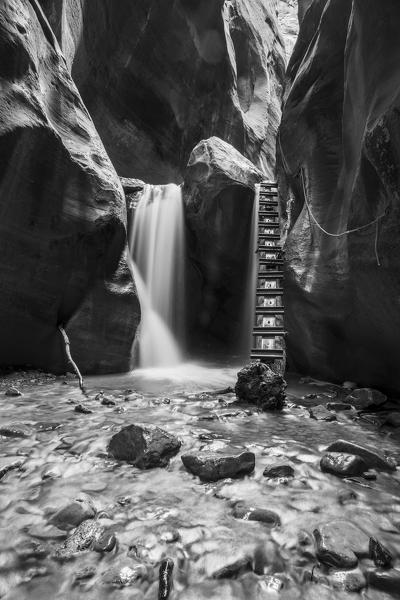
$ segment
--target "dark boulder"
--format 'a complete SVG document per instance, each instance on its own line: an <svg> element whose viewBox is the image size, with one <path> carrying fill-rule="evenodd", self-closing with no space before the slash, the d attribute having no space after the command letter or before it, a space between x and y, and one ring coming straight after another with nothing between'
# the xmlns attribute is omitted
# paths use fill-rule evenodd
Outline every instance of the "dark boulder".
<svg viewBox="0 0 400 600"><path fill-rule="evenodd" d="M362 458L356 455L336 452L331 452L326 454L321 458L320 465L321 471L333 474L340 477L349 477L362 475L368 468L368 467Z"/></svg>
<svg viewBox="0 0 400 600"><path fill-rule="evenodd" d="M130 425L123 428L111 438L108 447L108 451L115 459L129 462L141 469L146 469L158 467L164 467L168 465L170 459L177 454L181 446L180 440L168 432L158 427L151 425Z"/></svg>
<svg viewBox="0 0 400 600"><path fill-rule="evenodd" d="M235 392L238 400L252 404L254 404L263 410L267 410L282 409L285 401L285 393L286 383L284 379L264 363L258 362L252 362L238 372L238 378L235 388Z"/></svg>
<svg viewBox="0 0 400 600"><path fill-rule="evenodd" d="M346 397L345 401L353 406L358 410L362 410L373 407L378 407L385 403L387 399L387 396L379 391L369 388L360 388L352 391L351 394Z"/></svg>
<svg viewBox="0 0 400 600"><path fill-rule="evenodd" d="M351 522L342 520L337 520L321 525L313 531L316 542L317 557L323 564L340 568L351 569L357 566L358 562L358 557L369 557L369 536Z"/></svg>
<svg viewBox="0 0 400 600"><path fill-rule="evenodd" d="M195 455L183 455L181 458L185 468L193 474L198 476L203 482L211 482L226 478L236 478L253 473L255 466L255 455L251 452L244 452L238 455L225 456L211 453Z"/></svg>
<svg viewBox="0 0 400 600"><path fill-rule="evenodd" d="M361 457L369 468L374 468L385 471L396 471L396 464L393 459L388 458L376 451L364 447L358 444L348 441L339 439L331 444L326 448L327 452L342 453L352 454Z"/></svg>
<svg viewBox="0 0 400 600"><path fill-rule="evenodd" d="M292 466L285 464L275 465L266 467L263 472L263 476L269 478L273 479L278 478L285 478L294 477L294 470Z"/></svg>

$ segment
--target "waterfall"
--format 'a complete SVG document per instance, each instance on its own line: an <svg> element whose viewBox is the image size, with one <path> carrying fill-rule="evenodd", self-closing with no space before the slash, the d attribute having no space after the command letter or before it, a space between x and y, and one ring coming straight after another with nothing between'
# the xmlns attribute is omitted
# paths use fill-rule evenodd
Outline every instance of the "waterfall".
<svg viewBox="0 0 400 600"><path fill-rule="evenodd" d="M139 343L139 361L141 367L170 366L180 364L183 359L181 348L183 342L184 300L184 228L183 205L181 188L174 184L160 186L146 185L132 217L134 221L131 228L130 247L134 273L142 314Z"/></svg>

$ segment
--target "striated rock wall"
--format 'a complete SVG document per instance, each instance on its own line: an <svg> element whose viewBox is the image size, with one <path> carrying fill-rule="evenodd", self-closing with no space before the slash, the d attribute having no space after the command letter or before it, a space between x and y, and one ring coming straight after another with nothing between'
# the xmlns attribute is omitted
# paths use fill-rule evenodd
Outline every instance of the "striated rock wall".
<svg viewBox="0 0 400 600"><path fill-rule="evenodd" d="M275 164L275 137L280 118L282 84L284 73L284 43L278 29L278 0L267 2L263 0L170 0L133 2L128 0L40 0L72 70L72 74L118 174L127 177L136 177L151 183L180 182L192 148L202 139L215 135L228 142L271 177Z"/></svg>
<svg viewBox="0 0 400 600"><path fill-rule="evenodd" d="M71 77L56 40L36 0L3 0L0 6L0 178L0 364L28 364L53 370L66 371L63 347L57 328L58 323L66 323L75 359L84 372L106 372L129 369L130 350L139 317L139 309L133 281L126 260L126 217L125 200L120 182Z"/></svg>
<svg viewBox="0 0 400 600"><path fill-rule="evenodd" d="M355 380L365 384L399 389L400 323L400 240L398 233L400 222L400 155L399 118L400 47L398 41L399 3L395 0L377 3L372 0L315 0L300 13L302 20L299 37L287 71L288 82L278 148L283 209L287 211L290 230L286 246L286 294L289 359L291 367L326 378ZM353 233L336 237L328 236L317 227L307 209L305 197L315 218L328 232L337 234L364 226L383 214L379 222Z"/></svg>

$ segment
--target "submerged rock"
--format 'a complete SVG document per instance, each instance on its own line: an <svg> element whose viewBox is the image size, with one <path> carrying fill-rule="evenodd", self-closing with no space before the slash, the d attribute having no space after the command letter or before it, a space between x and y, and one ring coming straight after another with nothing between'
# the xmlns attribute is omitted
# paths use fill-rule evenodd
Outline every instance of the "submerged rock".
<svg viewBox="0 0 400 600"><path fill-rule="evenodd" d="M263 472L263 476L269 478L273 479L278 478L285 478L294 477L295 472L292 466L285 464L279 464L281 465L267 466Z"/></svg>
<svg viewBox="0 0 400 600"><path fill-rule="evenodd" d="M332 573L328 576L328 580L334 588L343 590L349 592L358 592L362 589L367 585L366 579L363 574L361 570L358 568L353 570L340 571L336 571Z"/></svg>
<svg viewBox="0 0 400 600"><path fill-rule="evenodd" d="M237 504L234 508L232 513L235 518L240 519L251 521L257 521L273 526L280 525L280 517L275 513L267 509L250 507L241 504Z"/></svg>
<svg viewBox="0 0 400 600"><path fill-rule="evenodd" d="M166 431L153 425L130 425L123 428L111 438L108 447L108 451L116 460L124 460L135 465L141 469L146 469L158 467L164 467L168 464L170 459L177 454L181 446L181 442L178 438Z"/></svg>
<svg viewBox="0 0 400 600"><path fill-rule="evenodd" d="M235 389L236 397L241 401L256 405L263 410L281 409L285 401L285 393L286 383L282 376L277 374L266 364L259 362L252 362L238 372L238 377Z"/></svg>
<svg viewBox="0 0 400 600"><path fill-rule="evenodd" d="M386 571L374 570L376 569L367 572L367 581L369 586L390 594L394 594L396 598L398 598L400 587L400 570L396 569L391 569Z"/></svg>
<svg viewBox="0 0 400 600"><path fill-rule="evenodd" d="M342 520L337 520L318 526L314 531L314 535L316 542L317 557L323 563L330 566L341 567L348 569L356 567L358 563L358 557L367 557L369 554L369 536L351 522Z"/></svg>
<svg viewBox="0 0 400 600"><path fill-rule="evenodd" d="M54 514L50 519L50 523L58 527L59 529L68 530L76 527L86 520L95 518L96 510L90 497L85 494L82 494L71 502L68 503Z"/></svg>
<svg viewBox="0 0 400 600"><path fill-rule="evenodd" d="M310 417L316 420L325 421L335 421L336 419L336 415L332 414L324 405L317 405L317 406L310 408L309 411Z"/></svg>
<svg viewBox="0 0 400 600"><path fill-rule="evenodd" d="M345 401L355 407L356 409L361 410L372 407L376 407L380 406L385 403L387 399L386 395L377 390L369 388L361 388L357 389L354 389L351 394L346 397Z"/></svg>
<svg viewBox="0 0 400 600"><path fill-rule="evenodd" d="M199 476L202 481L207 482L215 481L226 478L236 478L253 473L255 466L255 455L251 452L244 452L238 455L233 455L227 456L211 453L195 455L183 455L181 458L185 468L195 475Z"/></svg>
<svg viewBox="0 0 400 600"><path fill-rule="evenodd" d="M102 539L104 540L107 535L107 529L97 520L91 519L82 522L72 533L59 548L57 548L53 554L54 559L62 562L63 561L71 560L75 555L89 549L94 549L103 552L112 550L116 543L110 544L105 548L101 541ZM99 550L99 543L103 548Z"/></svg>
<svg viewBox="0 0 400 600"><path fill-rule="evenodd" d="M363 459L359 456L352 454L348 454L336 452L332 452L327 454L326 454L321 458L320 465L321 471L333 474L341 477L358 476L363 474L368 468Z"/></svg>
<svg viewBox="0 0 400 600"><path fill-rule="evenodd" d="M32 429L28 424L22 423L14 422L16 423L10 423L0 426L0 436L19 438L25 438L29 437L32 433Z"/></svg>
<svg viewBox="0 0 400 600"><path fill-rule="evenodd" d="M377 452L364 447L358 444L348 441L339 439L328 446L326 450L329 452L353 454L361 457L369 468L374 468L385 471L396 471L396 465L394 461Z"/></svg>
<svg viewBox="0 0 400 600"><path fill-rule="evenodd" d="M22 392L21 392L15 387L10 387L5 391L5 395L11 397L17 397L22 396Z"/></svg>
<svg viewBox="0 0 400 600"><path fill-rule="evenodd" d="M6 458L1 457L0 460L0 480L9 472L13 470L17 470L21 468L23 464L23 461L19 459L13 459L9 457L4 457Z"/></svg>

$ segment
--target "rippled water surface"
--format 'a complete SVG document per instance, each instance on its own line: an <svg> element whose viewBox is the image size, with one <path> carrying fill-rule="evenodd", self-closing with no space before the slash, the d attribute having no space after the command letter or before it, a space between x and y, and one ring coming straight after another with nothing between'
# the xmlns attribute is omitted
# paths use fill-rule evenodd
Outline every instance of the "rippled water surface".
<svg viewBox="0 0 400 600"><path fill-rule="evenodd" d="M311 533L319 523L340 517L350 520L385 543L396 556L400 551L400 471L391 474L379 473L375 482L359 478L348 482L320 472L319 461L324 447L338 438L354 441L400 459L396 431L378 427L371 419L355 420L347 413L337 413L337 422L329 423L313 420L298 398L313 392L321 395L314 403L329 400L333 388L301 384L293 377L288 384L288 406L280 413L258 413L233 404L234 394L210 395L204 392L225 388L235 384L236 370L187 365L173 370L138 371L129 375L87 379L90 400L84 400L74 380L60 379L51 384L24 386L22 397L3 397L0 408L0 426L18 423L26 437L0 437L0 466L21 460L20 468L9 471L0 481L0 598L43 600L86 598L95 599L156 599L158 595L158 564L167 555L175 561L173 599L233 598L356 598L361 596L307 581L307 574L317 562L311 552L304 552L299 544L299 531ZM167 468L144 471L108 458L106 446L113 433L129 423L152 423L164 428L183 440L182 452L238 452L248 449L256 454L255 474L241 480L204 484L185 470L178 454ZM73 560L59 564L51 558L52 551L64 541L66 533L48 524L51 514L83 491L91 497L105 524L116 533L118 544L113 552L102 555L89 550ZM285 588L279 593L261 584L254 573L239 574L237 579L213 580L212 575L216 562L239 555L257 556L260 547L267 556L265 572L270 575L285 574ZM234 519L231 508L236 500L274 511L281 519L281 527L271 528L262 523ZM140 548L139 557L146 566L146 576L135 582L117 584L113 574L138 562L127 554L132 547ZM262 474L265 467L283 460L295 468L293 480L267 480ZM18 549L31 540L42 543L49 555L24 560ZM115 406L102 406L94 396L101 390L115 399ZM343 490L355 490L357 499L342 505L337 497ZM163 540L163 533L179 531L179 539L171 544ZM74 406L82 402L93 411L90 415L77 413ZM91 576L80 580L75 576L88 566ZM373 594L367 598L384 598Z"/></svg>

